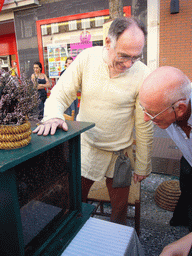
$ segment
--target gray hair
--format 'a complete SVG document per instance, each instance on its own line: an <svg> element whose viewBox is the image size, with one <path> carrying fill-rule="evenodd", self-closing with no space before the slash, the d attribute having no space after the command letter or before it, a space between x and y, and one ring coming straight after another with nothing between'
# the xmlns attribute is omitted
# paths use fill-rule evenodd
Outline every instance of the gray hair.
<svg viewBox="0 0 192 256"><path fill-rule="evenodd" d="M116 43L121 35L123 34L125 30L129 29L132 25L136 25L137 27L141 29L146 39L147 33L147 31L145 26L144 23L136 18L132 17L120 17L115 19L110 26L108 33L108 37L109 37L112 43L112 47L115 48Z"/></svg>
<svg viewBox="0 0 192 256"><path fill-rule="evenodd" d="M190 99L191 95L192 86L190 81L186 75L178 84L176 88L172 89L169 90L165 92L165 96L167 99L167 104L172 104L176 102L175 107L179 107L180 99L184 99L186 100L181 100L183 102L187 104L188 104ZM178 100L179 102L177 102Z"/></svg>

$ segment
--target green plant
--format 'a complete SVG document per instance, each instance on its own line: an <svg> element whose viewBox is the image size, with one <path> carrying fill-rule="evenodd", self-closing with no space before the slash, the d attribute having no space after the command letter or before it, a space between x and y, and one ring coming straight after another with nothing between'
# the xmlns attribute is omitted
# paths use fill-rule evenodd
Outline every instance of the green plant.
<svg viewBox="0 0 192 256"><path fill-rule="evenodd" d="M0 125L20 125L31 119L35 119L38 110L39 100L39 96L37 87L33 85L33 83L28 79L26 77L25 73L21 72L20 78L17 76L13 77L10 72L6 72L2 69L0 69Z"/></svg>

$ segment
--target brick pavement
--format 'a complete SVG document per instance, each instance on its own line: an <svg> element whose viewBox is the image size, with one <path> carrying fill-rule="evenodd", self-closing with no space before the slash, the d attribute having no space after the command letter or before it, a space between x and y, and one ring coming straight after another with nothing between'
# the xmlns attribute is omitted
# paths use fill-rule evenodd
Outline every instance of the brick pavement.
<svg viewBox="0 0 192 256"><path fill-rule="evenodd" d="M179 149L173 141L169 137L165 130L163 130L155 126L154 129L154 141L153 146L152 163L153 173L158 173L170 175L175 176L179 176L179 161L182 155L181 151Z"/></svg>

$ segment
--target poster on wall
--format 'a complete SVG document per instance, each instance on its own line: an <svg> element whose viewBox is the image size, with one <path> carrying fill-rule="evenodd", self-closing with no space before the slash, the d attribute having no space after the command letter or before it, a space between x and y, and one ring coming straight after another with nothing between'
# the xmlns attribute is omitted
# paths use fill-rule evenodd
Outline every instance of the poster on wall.
<svg viewBox="0 0 192 256"><path fill-rule="evenodd" d="M52 78L59 78L61 71L65 69L65 64L66 58L70 56L74 59L75 59L78 54L85 49L88 48L92 47L91 35L89 31L83 30L80 34L80 35L76 37L76 42L78 43L72 43L68 45L70 48L67 48L67 44L51 44L47 46L48 57L49 71L49 77ZM73 40L71 41L74 41L74 37Z"/></svg>
<svg viewBox="0 0 192 256"><path fill-rule="evenodd" d="M78 54L85 49L88 48L92 47L91 35L89 31L84 30L84 31L81 32L80 37L80 42L76 43L71 43L70 46L70 56L73 57L74 60Z"/></svg>
<svg viewBox="0 0 192 256"><path fill-rule="evenodd" d="M67 46L66 44L52 44L47 46L48 57L49 71L49 77L52 78L57 78L59 77L61 72L65 67L65 61L68 55Z"/></svg>

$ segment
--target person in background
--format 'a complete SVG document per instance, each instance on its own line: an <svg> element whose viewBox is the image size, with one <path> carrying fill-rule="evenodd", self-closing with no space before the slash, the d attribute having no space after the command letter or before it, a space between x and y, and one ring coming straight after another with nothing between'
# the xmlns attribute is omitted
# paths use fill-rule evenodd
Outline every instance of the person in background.
<svg viewBox="0 0 192 256"><path fill-rule="evenodd" d="M31 79L33 83L36 87L37 84L38 88L39 96L40 100L39 109L39 114L38 118L40 121L43 117L44 111L44 103L47 98L47 94L46 89L51 87L48 79L46 75L42 73L42 64L38 61L34 63L33 68L34 72L31 76Z"/></svg>
<svg viewBox="0 0 192 256"><path fill-rule="evenodd" d="M140 182L150 174L151 170L151 158L153 135L153 126L152 122L144 122L144 115L139 103L139 89L143 82L150 72L146 65L139 61L142 55L146 37L146 30L144 24L137 19L133 18L122 17L114 20L111 25L105 41L105 47L97 46L86 49L80 53L63 74L51 92L50 96L45 103L45 111L43 121L33 132L45 136L49 134L54 135L57 128L61 128L66 131L68 130L67 124L64 119L63 113L76 98L78 91L81 91L81 102L77 121L93 122L96 126L81 135L81 158L82 190L82 201L86 202L89 191L94 181L99 181L106 177L106 184L109 192L112 208L111 221L122 224L126 224L127 213L128 197L131 180L132 170L128 168L125 179L120 176L124 183L119 185L116 178L114 180L114 173L119 170L116 164L120 154L127 155L134 169L133 179L135 183ZM134 126L136 135L136 160L134 161L132 149Z"/></svg>
<svg viewBox="0 0 192 256"><path fill-rule="evenodd" d="M65 68L66 67L62 72L61 70L60 77L62 75L69 66L73 61L73 58L71 57L67 57L65 64Z"/></svg>
<svg viewBox="0 0 192 256"><path fill-rule="evenodd" d="M75 119L76 121L76 117L78 113L78 98L76 98L72 103L70 106L64 113L70 115L72 114L72 110L75 110ZM73 58L71 57L67 57L65 65L66 67L67 68L63 70L60 74L60 77L70 65L73 61Z"/></svg>
<svg viewBox="0 0 192 256"><path fill-rule="evenodd" d="M176 68L168 66L164 66L157 69L150 74L144 82L140 89L139 95L140 99L140 103L144 112L144 120L148 122L151 120L160 128L165 129L181 151L183 155L180 161L180 184L181 194L174 211L172 219L170 221L170 226L188 226L190 233L192 230L192 132L191 127L192 127L191 96L191 83L187 76L180 70Z"/></svg>

